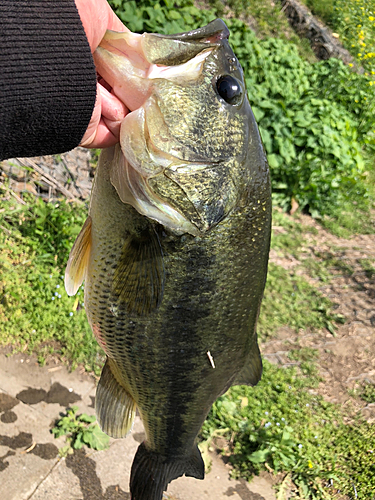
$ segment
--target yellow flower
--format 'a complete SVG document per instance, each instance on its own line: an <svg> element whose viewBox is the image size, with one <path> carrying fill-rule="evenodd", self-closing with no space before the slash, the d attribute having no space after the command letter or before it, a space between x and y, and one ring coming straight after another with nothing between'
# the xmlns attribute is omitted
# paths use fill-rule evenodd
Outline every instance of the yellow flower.
<svg viewBox="0 0 375 500"><path fill-rule="evenodd" d="M308 466L309 468L313 468L313 465L311 461L309 459L308 462Z"/></svg>

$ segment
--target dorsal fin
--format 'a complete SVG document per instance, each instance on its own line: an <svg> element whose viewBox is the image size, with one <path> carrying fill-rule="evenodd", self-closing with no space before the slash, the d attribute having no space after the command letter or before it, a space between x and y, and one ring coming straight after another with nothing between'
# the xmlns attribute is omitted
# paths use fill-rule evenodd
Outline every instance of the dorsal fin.
<svg viewBox="0 0 375 500"><path fill-rule="evenodd" d="M75 295L78 289L84 280L90 255L91 245L91 232L92 220L90 216L88 216L70 252L65 274L65 288L68 295Z"/></svg>

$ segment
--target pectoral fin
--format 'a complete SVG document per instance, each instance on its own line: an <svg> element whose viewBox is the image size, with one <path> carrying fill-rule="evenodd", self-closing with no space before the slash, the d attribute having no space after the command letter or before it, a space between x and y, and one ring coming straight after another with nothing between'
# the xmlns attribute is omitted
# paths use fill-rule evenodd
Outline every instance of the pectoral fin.
<svg viewBox="0 0 375 500"><path fill-rule="evenodd" d="M98 423L102 430L108 435L115 438L120 438L124 437L131 431L135 416L136 410L135 402L125 389L121 386L114 376L110 366L110 361L108 358L104 366L97 389L95 401L95 407Z"/></svg>
<svg viewBox="0 0 375 500"><path fill-rule="evenodd" d="M241 371L237 375L232 385L247 385L254 386L260 381L262 373L262 362L260 353L259 348L256 342L250 354L247 359L245 364Z"/></svg>
<svg viewBox="0 0 375 500"><path fill-rule="evenodd" d="M71 250L65 272L65 287L66 291L69 296L75 295L78 289L84 280L90 255L91 243L91 231L92 221L90 216L88 216Z"/></svg>
<svg viewBox="0 0 375 500"><path fill-rule="evenodd" d="M154 229L150 225L150 228L143 230L139 236L130 237L124 244L118 264L114 274L112 289L112 301L117 308L126 310L128 314L141 316L147 315L159 306L163 295L165 275L162 252L158 237Z"/></svg>

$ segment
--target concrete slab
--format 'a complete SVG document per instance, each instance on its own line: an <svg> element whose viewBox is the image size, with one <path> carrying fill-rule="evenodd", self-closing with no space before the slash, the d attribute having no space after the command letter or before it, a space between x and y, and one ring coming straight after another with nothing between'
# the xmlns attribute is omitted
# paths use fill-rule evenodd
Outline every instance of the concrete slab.
<svg viewBox="0 0 375 500"><path fill-rule="evenodd" d="M74 475L70 468L66 467L64 458L62 458L50 472L48 476L43 479L31 495L26 500L47 500L51 499L56 500L82 500L82 494L78 477Z"/></svg>

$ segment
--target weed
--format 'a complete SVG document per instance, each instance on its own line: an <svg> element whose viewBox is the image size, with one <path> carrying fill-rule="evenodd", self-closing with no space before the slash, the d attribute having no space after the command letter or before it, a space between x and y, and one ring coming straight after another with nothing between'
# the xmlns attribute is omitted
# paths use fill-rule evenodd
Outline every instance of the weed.
<svg viewBox="0 0 375 500"><path fill-rule="evenodd" d="M81 449L84 444L91 448L97 450L103 450L109 448L109 437L104 433L100 429L96 422L96 416L90 416L84 413L79 415L77 413L79 409L76 405L72 407L67 409L67 413L55 423L55 427L51 431L55 437L66 436L67 445L60 449L60 453L63 457L71 453L76 449Z"/></svg>
<svg viewBox="0 0 375 500"><path fill-rule="evenodd" d="M341 407L326 402L312 390L320 381L315 375L301 376L295 368L278 368L265 361L262 380L255 388L240 386L231 388L228 393L216 401L202 429L202 439L207 439L216 429L230 444L229 459L234 467L234 476L250 479L254 474L264 469L287 472L298 489L297 498L318 500L330 498L338 490L345 494L351 494L353 481L356 485L358 498L363 500L371 498L375 487L375 469L371 450L375 450L375 431L372 426L358 418L352 425L344 425ZM328 490L327 484L335 485Z"/></svg>
<svg viewBox="0 0 375 500"><path fill-rule="evenodd" d="M225 8L224 3L219 0L209 0L208 2L215 11L218 17L224 17L231 12L238 18L245 18L250 15L256 22L255 30L259 38L277 37L295 45L302 57L310 62L316 61L316 58L312 50L308 41L300 38L291 27L283 11L280 3L269 0L264 0L260 2L256 0L227 0L225 3L228 8Z"/></svg>
<svg viewBox="0 0 375 500"><path fill-rule="evenodd" d="M361 266L365 272L367 278L369 279L373 279L375 275L375 270L374 261L367 258L362 258L364 259L359 259L359 262Z"/></svg>
<svg viewBox="0 0 375 500"><path fill-rule="evenodd" d="M90 151L91 155L90 160L90 165L95 168L98 162L101 151L101 149L91 149Z"/></svg>
<svg viewBox="0 0 375 500"><path fill-rule="evenodd" d="M355 59L368 70L369 73L375 74L375 0L302 0L312 11L315 14L323 19L339 36L340 41L352 54Z"/></svg>
<svg viewBox="0 0 375 500"><path fill-rule="evenodd" d="M302 348L290 350L288 354L288 356L291 360L300 361L309 361L316 360L319 356L318 350L316 349L311 348L307 347L302 347Z"/></svg>
<svg viewBox="0 0 375 500"><path fill-rule="evenodd" d="M333 210L329 216L324 216L320 221L323 227L330 231L333 235L343 238L348 238L354 234L374 234L375 230L375 221L370 212L358 209L354 206L343 205L341 210L337 209Z"/></svg>
<svg viewBox="0 0 375 500"><path fill-rule="evenodd" d="M322 282L323 283L329 283L332 278L332 274L327 267L324 262L316 260L315 258L310 257L303 259L302 264L304 269L305 269L309 276Z"/></svg>
<svg viewBox="0 0 375 500"><path fill-rule="evenodd" d="M289 351L288 356L291 360L300 362L299 367L303 375L311 377L320 378L318 374L318 369L315 363L319 356L319 353L317 349L310 348L306 347L300 348Z"/></svg>
<svg viewBox="0 0 375 500"><path fill-rule="evenodd" d="M331 24L333 20L334 12L334 8L335 0L301 0L313 13L323 19L327 24Z"/></svg>
<svg viewBox="0 0 375 500"><path fill-rule="evenodd" d="M345 260L344 255L339 255L330 251L315 251L315 259L305 259L303 262L303 266L313 278L318 278L324 282L328 282L332 276L339 274L349 277L353 275L355 269Z"/></svg>
<svg viewBox="0 0 375 500"><path fill-rule="evenodd" d="M375 402L375 385L372 383L368 382L364 382L360 387L355 389L351 391L350 392L353 397L359 397L363 400L370 404L374 404Z"/></svg>

